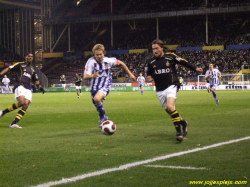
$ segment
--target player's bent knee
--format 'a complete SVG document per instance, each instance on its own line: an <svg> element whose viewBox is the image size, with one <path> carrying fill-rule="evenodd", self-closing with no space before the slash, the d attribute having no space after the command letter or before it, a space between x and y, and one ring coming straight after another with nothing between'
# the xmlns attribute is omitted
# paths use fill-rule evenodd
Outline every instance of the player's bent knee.
<svg viewBox="0 0 250 187"><path fill-rule="evenodd" d="M24 104L22 107L22 109L26 111L28 108L29 104Z"/></svg>
<svg viewBox="0 0 250 187"><path fill-rule="evenodd" d="M98 97L96 97L95 96L94 101L96 104L100 104L102 101L102 99Z"/></svg>
<svg viewBox="0 0 250 187"><path fill-rule="evenodd" d="M165 111L169 114L171 114L175 109L167 107L169 108L165 109Z"/></svg>

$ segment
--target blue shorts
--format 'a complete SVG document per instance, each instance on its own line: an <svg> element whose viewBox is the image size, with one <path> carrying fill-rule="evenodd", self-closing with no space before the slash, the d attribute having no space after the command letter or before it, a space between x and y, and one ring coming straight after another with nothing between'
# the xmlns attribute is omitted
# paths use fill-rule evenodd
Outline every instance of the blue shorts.
<svg viewBox="0 0 250 187"><path fill-rule="evenodd" d="M210 88L214 88L217 89L218 88L218 84L213 84L211 85L210 83Z"/></svg>
<svg viewBox="0 0 250 187"><path fill-rule="evenodd" d="M144 86L143 84L139 84L139 86L140 88Z"/></svg>
<svg viewBox="0 0 250 187"><path fill-rule="evenodd" d="M92 100L93 104L95 104L94 99L94 98L97 93L97 92L101 91L105 96L104 99L105 101L105 98L109 93L111 87L109 86L107 87L103 87L97 90L91 90Z"/></svg>
<svg viewBox="0 0 250 187"><path fill-rule="evenodd" d="M9 88L9 84L4 84L5 88Z"/></svg>

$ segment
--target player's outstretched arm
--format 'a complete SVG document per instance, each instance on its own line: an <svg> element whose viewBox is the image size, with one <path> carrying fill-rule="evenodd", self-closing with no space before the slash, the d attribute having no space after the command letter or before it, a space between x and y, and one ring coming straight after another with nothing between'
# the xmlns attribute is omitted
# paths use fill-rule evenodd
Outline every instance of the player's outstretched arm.
<svg viewBox="0 0 250 187"><path fill-rule="evenodd" d="M6 68L0 72L0 76L1 76L7 73L10 69L8 66L7 68Z"/></svg>
<svg viewBox="0 0 250 187"><path fill-rule="evenodd" d="M129 76L132 81L136 81L136 78L131 72L128 68L125 63L119 60L119 63L122 67L129 75Z"/></svg>

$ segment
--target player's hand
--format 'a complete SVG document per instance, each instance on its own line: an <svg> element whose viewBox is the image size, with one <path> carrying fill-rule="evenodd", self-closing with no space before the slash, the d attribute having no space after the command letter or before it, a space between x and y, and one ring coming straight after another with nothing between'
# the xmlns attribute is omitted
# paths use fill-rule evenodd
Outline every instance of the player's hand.
<svg viewBox="0 0 250 187"><path fill-rule="evenodd" d="M132 74L131 73L130 78L132 81L136 81L136 77Z"/></svg>
<svg viewBox="0 0 250 187"><path fill-rule="evenodd" d="M199 67L197 67L196 70L197 71L201 73L203 72L203 69Z"/></svg>
<svg viewBox="0 0 250 187"><path fill-rule="evenodd" d="M93 78L95 78L99 76L99 73L97 72L93 74Z"/></svg>
<svg viewBox="0 0 250 187"><path fill-rule="evenodd" d="M147 82L152 82L153 80L154 79L150 76L147 76L146 79Z"/></svg>

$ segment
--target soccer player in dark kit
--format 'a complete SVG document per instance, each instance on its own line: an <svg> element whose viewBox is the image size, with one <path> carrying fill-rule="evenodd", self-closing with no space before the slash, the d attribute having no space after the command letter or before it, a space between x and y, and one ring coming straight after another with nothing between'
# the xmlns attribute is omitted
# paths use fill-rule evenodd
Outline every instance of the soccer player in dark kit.
<svg viewBox="0 0 250 187"><path fill-rule="evenodd" d="M182 138L187 135L187 129L188 123L185 119L184 121L181 116L176 109L175 106L177 95L178 89L179 91L180 84L175 67L176 63L182 65L195 71L202 72L202 68L196 67L180 57L173 53L166 52L167 48L166 48L161 40L157 39L152 42L152 46L153 56L147 60L148 67L147 76L147 81L155 81L156 89L157 96L166 112L170 115L174 124L177 133L176 140L180 142L184 139ZM181 129L182 126L182 131Z"/></svg>
<svg viewBox="0 0 250 187"><path fill-rule="evenodd" d="M39 83L38 77L34 70L31 66L34 58L32 53L28 53L26 57L25 58L25 62L18 62L6 68L2 71L0 72L0 76L5 75L8 71L12 71L16 73L15 83L14 84L15 100L18 101L18 102L11 105L7 108L4 110L0 110L0 118L4 116L5 114L10 112L20 107L22 107L18 112L15 118L11 124L8 126L11 128L23 128L16 124L22 119L26 112L32 99L32 93L30 89L31 85L30 83L31 81L35 82L35 84L38 88L40 85L40 81Z"/></svg>
<svg viewBox="0 0 250 187"><path fill-rule="evenodd" d="M76 73L76 77L74 78L76 89L77 95L79 99L80 95L79 95L81 92L81 84L83 80L81 76L80 77L78 73Z"/></svg>

